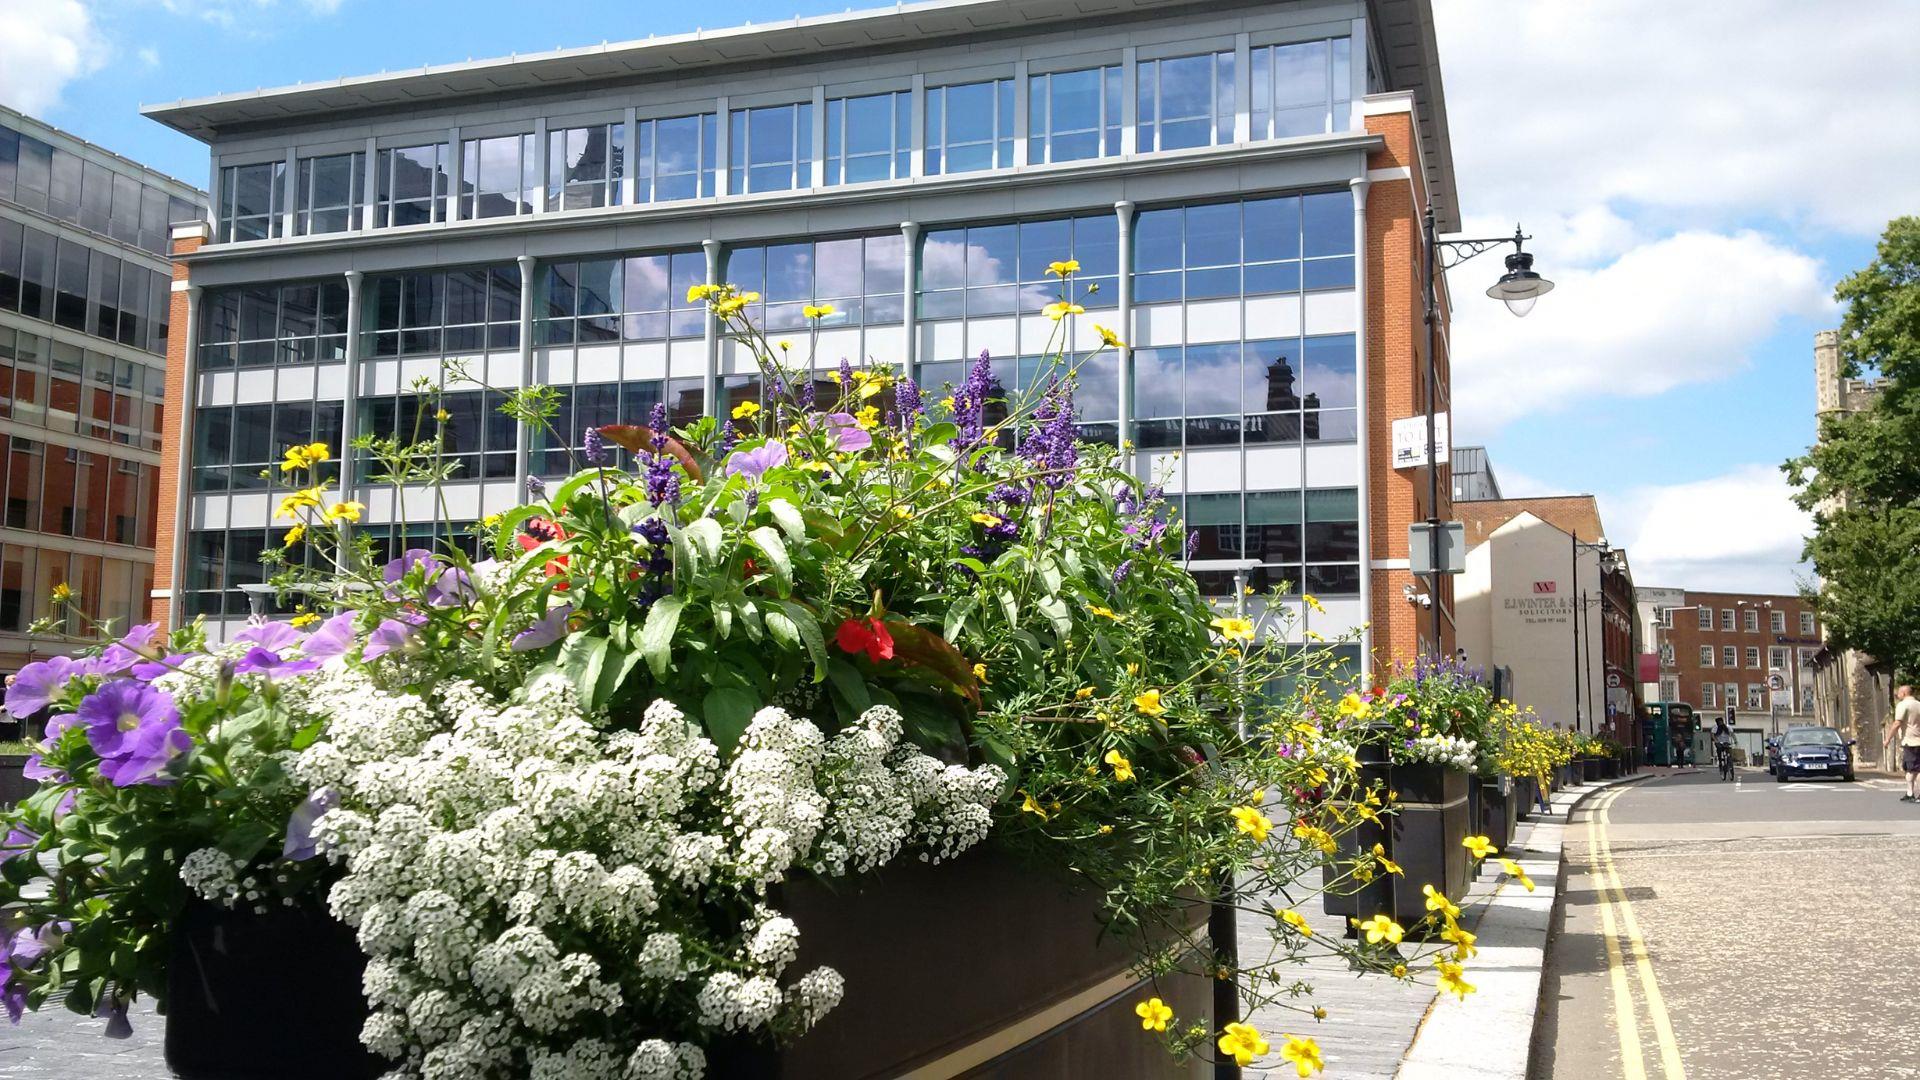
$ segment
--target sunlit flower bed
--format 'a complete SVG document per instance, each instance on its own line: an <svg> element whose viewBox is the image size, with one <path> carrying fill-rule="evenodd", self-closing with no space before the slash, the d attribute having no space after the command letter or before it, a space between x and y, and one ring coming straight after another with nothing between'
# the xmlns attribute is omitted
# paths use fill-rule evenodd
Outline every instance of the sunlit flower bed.
<svg viewBox="0 0 1920 1080"><path fill-rule="evenodd" d="M576 472L480 527L478 560L456 545L383 557L350 527L363 510L313 481L281 504L294 525L277 583L312 610L209 645L200 629L135 628L92 656L36 663L7 692L14 716L52 712L32 773L44 788L8 816L0 889L10 926L0 989L12 1014L53 1001L121 1023L135 994L164 995L169 932L190 900L246 912L319 902L355 931L367 960L365 1045L394 1062L394 1077L700 1077L716 1039L792 1042L838 1004L845 985L832 968L794 966L806 929L778 910L775 886L799 876L857 877L903 859L943 862L986 841L1048 866L1102 896L1107 930L1136 943L1142 975L1235 978L1247 1007L1272 1003L1301 1017L1299 1034L1183 1017L1151 992L1137 1003L1144 1046L1253 1062L1274 1053L1305 1077L1321 1069L1308 987L1285 969L1316 953L1342 953L1359 969L1405 979L1423 970L1463 997L1473 944L1455 903L1434 890L1420 927L1369 918L1348 941L1316 935L1298 911L1329 889L1400 871L1382 848L1341 862L1339 836L1392 811L1390 793L1359 785L1354 749L1372 712L1399 717L1424 689L1323 697L1315 653L1289 648L1275 616L1215 610L1182 567L1185 535L1158 487L1127 475L1112 448L1080 443L1074 419L1075 366L1057 349L1023 394L1000 400L986 355L959 386L925 393L887 368L809 372L744 320L751 298L723 285L695 290L729 332L760 356L766 398L670 433L665 420L588 432ZM395 487L452 479L432 420L410 437L358 441ZM1229 967L1192 914L1211 902L1270 918L1274 951ZM524 424L550 425L555 396L534 387L513 394L507 411ZM282 472L304 484L329 448L289 447ZM1064 289L1054 319L1071 314L1072 264L1055 264ZM1288 699L1266 692L1283 680L1310 688Z"/></svg>

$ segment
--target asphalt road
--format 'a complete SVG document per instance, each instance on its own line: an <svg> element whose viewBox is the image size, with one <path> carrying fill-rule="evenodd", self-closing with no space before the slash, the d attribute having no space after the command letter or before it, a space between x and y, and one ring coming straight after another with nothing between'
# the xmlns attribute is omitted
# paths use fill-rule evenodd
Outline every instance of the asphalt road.
<svg viewBox="0 0 1920 1080"><path fill-rule="evenodd" d="M1635 783L1591 797L1576 814L1568 835L1564 922L1553 940L1530 1076L1554 1080L1778 1080L1820 1077L1894 1080L1920 1074L1920 805L1898 802L1905 783L1883 778L1778 784L1761 769L1741 769L1732 783L1706 772Z"/></svg>

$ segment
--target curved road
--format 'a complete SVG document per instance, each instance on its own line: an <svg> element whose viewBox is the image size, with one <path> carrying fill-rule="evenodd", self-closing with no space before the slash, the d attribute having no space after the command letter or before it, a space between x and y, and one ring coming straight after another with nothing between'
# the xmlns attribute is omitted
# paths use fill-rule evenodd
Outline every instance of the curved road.
<svg viewBox="0 0 1920 1080"><path fill-rule="evenodd" d="M1610 789L1585 801L1568 831L1563 925L1553 939L1531 1072L1537 1080L1786 1080L1790 1078L1920 1079L1920 805L1898 802L1905 784L1885 778L1779 784L1762 770L1746 768L1730 783L1713 773L1681 774Z"/></svg>

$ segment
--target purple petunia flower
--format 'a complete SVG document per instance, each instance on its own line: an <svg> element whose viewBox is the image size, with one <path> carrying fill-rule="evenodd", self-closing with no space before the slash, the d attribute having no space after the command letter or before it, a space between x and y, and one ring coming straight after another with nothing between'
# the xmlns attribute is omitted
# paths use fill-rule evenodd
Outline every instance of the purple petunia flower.
<svg viewBox="0 0 1920 1080"><path fill-rule="evenodd" d="M417 635L416 629L406 622L395 619L387 619L380 622L369 636L368 641L362 652L362 659L369 661L393 651L407 648Z"/></svg>
<svg viewBox="0 0 1920 1080"><path fill-rule="evenodd" d="M149 682L161 676L178 670L185 661L191 658L191 654L173 654L156 661L149 661L134 665L128 672L135 679Z"/></svg>
<svg viewBox="0 0 1920 1080"><path fill-rule="evenodd" d="M128 752L142 729L171 722L177 725L178 714L170 695L132 680L117 680L105 684L82 700L75 713L78 722L85 726L89 743L102 758L114 758Z"/></svg>
<svg viewBox="0 0 1920 1080"><path fill-rule="evenodd" d="M547 647L561 640L567 632L567 622L574 609L571 604L561 604L548 611L545 615L513 638L510 647L514 652L525 652Z"/></svg>
<svg viewBox="0 0 1920 1080"><path fill-rule="evenodd" d="M40 834L22 825L15 824L8 829L4 839L0 839L0 862L7 861L31 851L40 839Z"/></svg>
<svg viewBox="0 0 1920 1080"><path fill-rule="evenodd" d="M397 583L416 567L425 565L429 578L442 564L438 557L427 549L412 548L404 550L401 555L389 561L384 565L382 573L383 581L389 584Z"/></svg>
<svg viewBox="0 0 1920 1080"><path fill-rule="evenodd" d="M268 649L254 646L233 665L237 674L260 674L273 678L302 674L318 669L323 661L310 658L298 660L289 660Z"/></svg>
<svg viewBox="0 0 1920 1080"><path fill-rule="evenodd" d="M837 412L828 415L829 435L834 441L836 449L845 452L861 450L871 447L873 443L872 435L860 427L852 414Z"/></svg>
<svg viewBox="0 0 1920 1080"><path fill-rule="evenodd" d="M726 461L725 473L730 476L743 475L756 480L768 470L785 464L789 458L787 448L780 441L769 441L761 446L750 450L734 452Z"/></svg>
<svg viewBox="0 0 1920 1080"><path fill-rule="evenodd" d="M73 809L77 800L77 790L67 790L56 804L52 811L52 819L57 822Z"/></svg>
<svg viewBox="0 0 1920 1080"><path fill-rule="evenodd" d="M313 833L314 826L321 817L339 804L339 794L331 787L323 787L314 791L298 806L290 817L282 853L284 858L294 861L303 861L317 854L317 846Z"/></svg>
<svg viewBox="0 0 1920 1080"><path fill-rule="evenodd" d="M479 597L467 572L459 567L447 566L431 576L425 594L425 600L430 606L441 607L465 606Z"/></svg>
<svg viewBox="0 0 1920 1080"><path fill-rule="evenodd" d="M63 770L45 765L41 754L33 753L28 756L22 766L22 775L26 778L42 782L64 782L69 778Z"/></svg>
<svg viewBox="0 0 1920 1080"><path fill-rule="evenodd" d="M18 719L27 719L49 706L55 697L63 693L72 679L87 673L81 664L69 657L58 656L29 664L20 670L7 690L5 704L8 713Z"/></svg>
<svg viewBox="0 0 1920 1080"><path fill-rule="evenodd" d="M347 654L354 638L353 627L355 612L344 612L327 619L306 639L301 648L305 658L322 661Z"/></svg>
<svg viewBox="0 0 1920 1080"><path fill-rule="evenodd" d="M247 628L233 638L233 642L250 644L266 650L278 651L300 642L306 635L286 622L268 622Z"/></svg>

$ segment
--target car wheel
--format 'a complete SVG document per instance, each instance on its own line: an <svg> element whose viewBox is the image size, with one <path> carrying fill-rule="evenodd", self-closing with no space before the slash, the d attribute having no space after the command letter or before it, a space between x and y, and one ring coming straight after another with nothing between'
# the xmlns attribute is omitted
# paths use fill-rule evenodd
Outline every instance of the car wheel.
<svg viewBox="0 0 1920 1080"><path fill-rule="evenodd" d="M1850 770L1841 776L1842 782L1853 782L1855 779L1855 774Z"/></svg>
<svg viewBox="0 0 1920 1080"><path fill-rule="evenodd" d="M1789 777L1788 773L1783 769L1776 772L1775 776L1778 783L1784 784L1788 781Z"/></svg>

